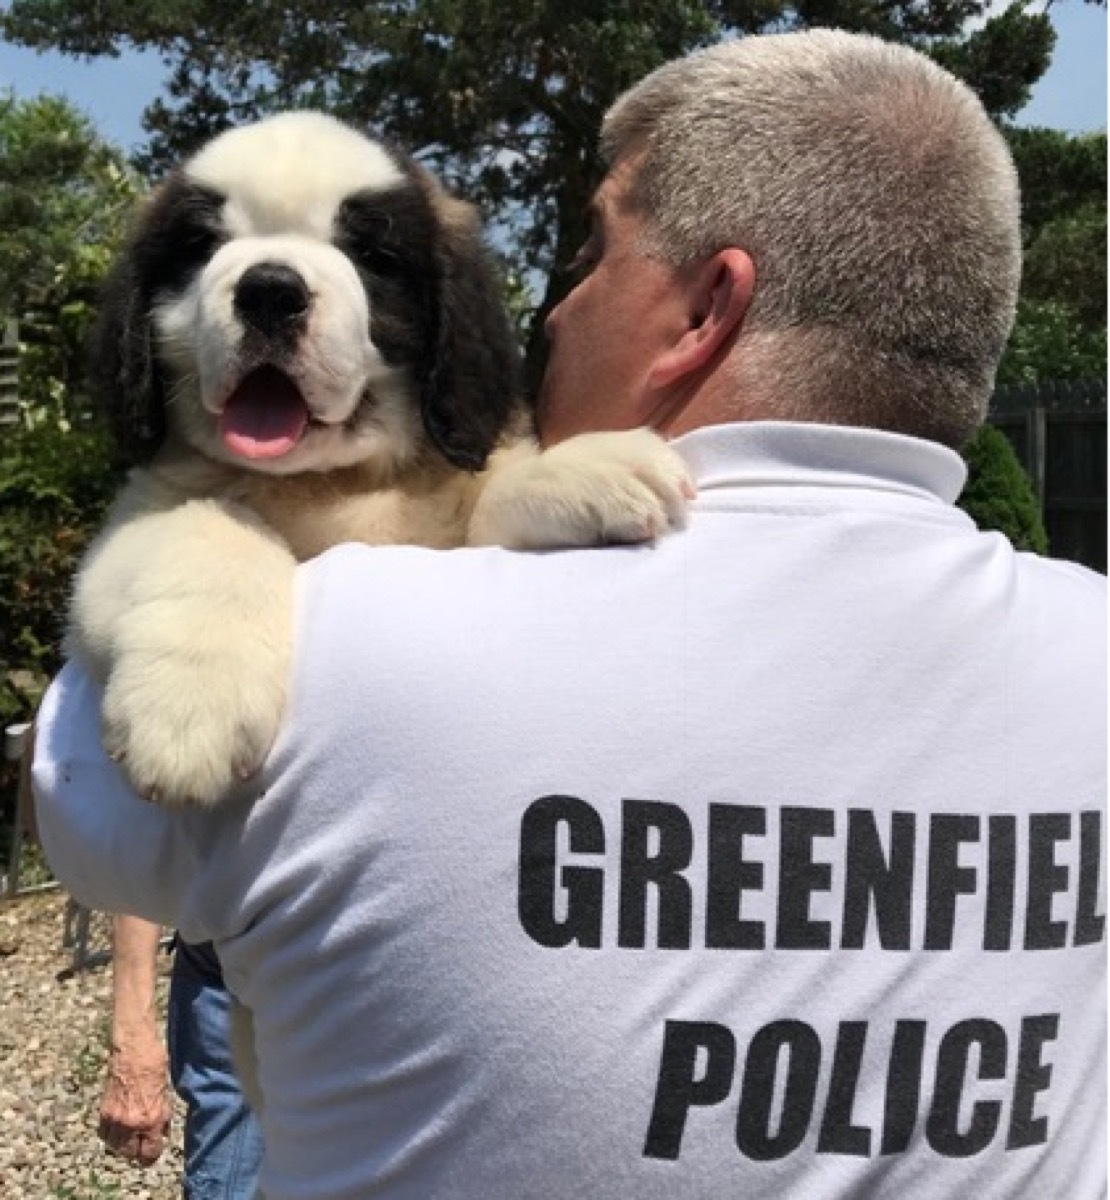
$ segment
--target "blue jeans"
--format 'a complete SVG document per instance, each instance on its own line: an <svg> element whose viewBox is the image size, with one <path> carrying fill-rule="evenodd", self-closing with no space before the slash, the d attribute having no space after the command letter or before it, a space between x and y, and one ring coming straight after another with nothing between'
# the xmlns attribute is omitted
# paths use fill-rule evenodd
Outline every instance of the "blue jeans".
<svg viewBox="0 0 1110 1200"><path fill-rule="evenodd" d="M178 938L171 978L168 1009L168 1044L172 1085L187 1107L184 1144L184 1200L254 1200L262 1150L261 1130L246 1104L233 1068L229 1044L229 996L224 986L221 969L210 944L189 946Z"/></svg>

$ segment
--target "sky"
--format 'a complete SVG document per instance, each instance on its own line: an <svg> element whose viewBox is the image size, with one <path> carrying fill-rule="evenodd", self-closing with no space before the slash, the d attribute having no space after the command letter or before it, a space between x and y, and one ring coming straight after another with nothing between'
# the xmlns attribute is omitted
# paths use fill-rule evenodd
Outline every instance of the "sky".
<svg viewBox="0 0 1110 1200"><path fill-rule="evenodd" d="M0 89L11 89L22 99L44 92L63 94L88 115L101 135L129 150L146 141L141 124L141 112L160 92L167 72L157 55L131 53L117 58L83 62L52 53L43 55L0 41ZM1058 40L1051 68L1035 89L1030 105L1018 116L1018 124L1041 125L1074 133L1107 128L1107 9L1081 0L1057 0L1050 9Z"/></svg>

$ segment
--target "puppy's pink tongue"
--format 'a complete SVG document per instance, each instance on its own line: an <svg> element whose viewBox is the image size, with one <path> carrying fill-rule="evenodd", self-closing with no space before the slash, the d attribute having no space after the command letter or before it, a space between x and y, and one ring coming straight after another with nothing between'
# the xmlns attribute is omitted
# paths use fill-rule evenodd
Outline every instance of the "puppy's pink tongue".
<svg viewBox="0 0 1110 1200"><path fill-rule="evenodd" d="M285 374L273 367L263 366L247 375L228 399L218 422L224 445L234 454L249 459L279 458L294 448L303 436L309 420L307 405L298 388Z"/></svg>

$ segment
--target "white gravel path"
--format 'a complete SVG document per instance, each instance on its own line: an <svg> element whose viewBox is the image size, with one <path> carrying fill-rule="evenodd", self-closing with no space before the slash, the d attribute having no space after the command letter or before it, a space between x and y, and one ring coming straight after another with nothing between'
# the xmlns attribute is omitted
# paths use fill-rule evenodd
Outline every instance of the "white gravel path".
<svg viewBox="0 0 1110 1200"><path fill-rule="evenodd" d="M144 1170L107 1155L96 1135L97 1111L106 1055L111 978L110 967L98 965L75 974L70 971L71 952L62 948L65 900L58 892L49 892L0 901L0 1197L9 1200L176 1200L181 1196L181 1112L178 1108L167 1149L156 1165ZM107 947L106 920L99 918L93 924L91 944L102 949ZM160 991L163 1007L168 979L168 962L164 962Z"/></svg>

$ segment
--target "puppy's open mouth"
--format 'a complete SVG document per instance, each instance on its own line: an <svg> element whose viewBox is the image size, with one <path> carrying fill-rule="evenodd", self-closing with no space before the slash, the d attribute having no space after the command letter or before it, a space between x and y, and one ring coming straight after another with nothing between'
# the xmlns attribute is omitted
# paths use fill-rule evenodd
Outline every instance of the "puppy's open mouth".
<svg viewBox="0 0 1110 1200"><path fill-rule="evenodd" d="M294 382L276 367L265 365L252 370L242 379L228 398L219 418L219 429L225 447L237 456L253 460L278 458L290 452L302 439L311 419L306 400Z"/></svg>

